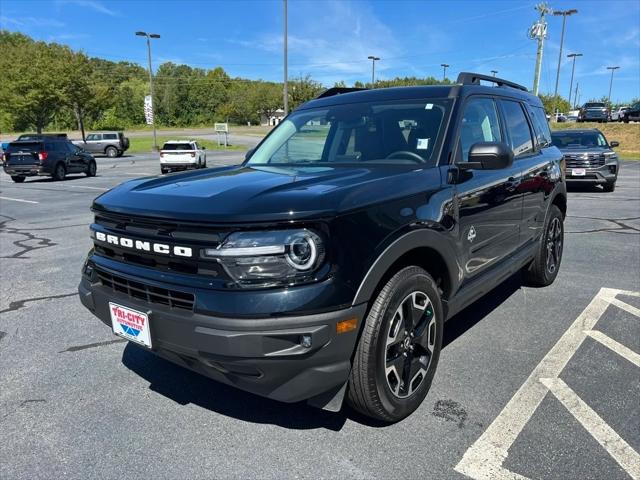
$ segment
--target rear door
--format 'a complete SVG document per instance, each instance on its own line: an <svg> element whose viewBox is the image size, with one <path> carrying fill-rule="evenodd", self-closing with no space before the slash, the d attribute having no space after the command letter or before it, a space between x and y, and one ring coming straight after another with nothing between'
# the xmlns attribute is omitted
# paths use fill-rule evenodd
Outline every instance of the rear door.
<svg viewBox="0 0 640 480"><path fill-rule="evenodd" d="M515 162L511 167L499 170L459 170L459 176L456 186L456 193L459 212L459 251L465 256L463 263L465 281L473 279L514 252L518 246L522 216L522 194L518 191L521 175L521 166ZM468 161L468 154L472 145L479 142L507 142L506 136L495 100L491 97L471 96L465 103L458 125L458 134L457 163Z"/></svg>

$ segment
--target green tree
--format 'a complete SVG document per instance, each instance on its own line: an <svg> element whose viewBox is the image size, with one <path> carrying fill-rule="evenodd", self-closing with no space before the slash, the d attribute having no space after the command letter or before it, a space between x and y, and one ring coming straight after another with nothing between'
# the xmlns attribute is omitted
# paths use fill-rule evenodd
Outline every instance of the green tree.
<svg viewBox="0 0 640 480"><path fill-rule="evenodd" d="M566 113L571 110L571 107L568 100L563 97L559 95L554 97L553 95L547 94L539 94L539 98L540 98L543 104L545 110L548 114L552 115L556 110L563 113Z"/></svg>

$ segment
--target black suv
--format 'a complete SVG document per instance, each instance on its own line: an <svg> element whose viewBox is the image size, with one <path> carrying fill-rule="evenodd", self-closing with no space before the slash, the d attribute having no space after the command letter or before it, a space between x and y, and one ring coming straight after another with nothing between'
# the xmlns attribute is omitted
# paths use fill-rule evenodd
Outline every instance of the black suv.
<svg viewBox="0 0 640 480"><path fill-rule="evenodd" d="M495 77L463 73L454 85L393 88L366 90L332 89L295 110L250 153L242 165L126 182L94 200L95 219L90 229L94 245L84 265L79 290L82 303L116 333L173 362L217 380L285 403L302 401L334 411L340 409L344 397L362 413L388 422L402 419L418 407L429 390L439 358L445 321L521 269L528 284L546 287L556 279L562 256L566 193L561 153L552 143L541 101L521 86Z"/></svg>
<svg viewBox="0 0 640 480"><path fill-rule="evenodd" d="M23 182L27 176L50 176L55 180L63 180L68 173L84 173L88 176L95 176L97 168L95 158L70 142L65 135L48 135L30 134L22 135L15 141L10 143L3 154L3 166L5 173L11 176L13 181L19 183Z"/></svg>
<svg viewBox="0 0 640 480"><path fill-rule="evenodd" d="M619 170L619 162L616 152L612 149L619 146L619 142L615 141L608 142L603 133L597 129L570 129L572 130L553 131L552 136L552 143L560 149L563 154L566 168L566 180L568 184L577 183L583 184L602 185L605 192L614 192Z"/></svg>

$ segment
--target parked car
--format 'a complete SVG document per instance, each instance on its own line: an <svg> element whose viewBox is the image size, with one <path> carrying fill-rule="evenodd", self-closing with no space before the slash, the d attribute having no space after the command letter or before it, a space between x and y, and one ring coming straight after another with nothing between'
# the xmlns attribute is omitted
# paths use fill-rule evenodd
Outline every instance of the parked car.
<svg viewBox="0 0 640 480"><path fill-rule="evenodd" d="M627 123L630 121L640 121L640 102L637 102L627 109L624 113L623 122Z"/></svg>
<svg viewBox="0 0 640 480"><path fill-rule="evenodd" d="M566 122L567 120L567 118L565 114L564 113L556 112L554 115L555 122L559 123Z"/></svg>
<svg viewBox="0 0 640 480"><path fill-rule="evenodd" d="M64 137L45 135L31 135L23 139L9 143L8 147L3 154L3 166L5 173L11 176L12 180L17 183L23 182L27 176L50 176L55 180L63 180L67 174L78 173L83 173L89 176L95 176L97 169L95 160L92 156L73 144Z"/></svg>
<svg viewBox="0 0 640 480"><path fill-rule="evenodd" d="M165 174L174 171L190 169L206 168L206 150L196 141L173 140L165 143L160 151L160 161L161 173Z"/></svg>
<svg viewBox="0 0 640 480"><path fill-rule="evenodd" d="M611 114L611 121L615 121L622 122L624 118L624 116L625 112L631 107L625 106L619 108L613 112Z"/></svg>
<svg viewBox="0 0 640 480"><path fill-rule="evenodd" d="M577 122L588 122L588 121L601 123L609 121L610 112L608 108L605 103L601 102L588 102L583 105L579 111L578 116Z"/></svg>
<svg viewBox="0 0 640 480"><path fill-rule="evenodd" d="M567 201L561 153L552 143L541 100L516 83L487 75L461 73L455 85L362 89L332 88L293 111L246 157L244 164L127 182L93 200L92 248L83 266L79 288L81 302L118 335L166 359L227 384L283 402L306 402L332 411L340 410L344 398L361 413L390 423L412 413L424 401L436 371L446 321L521 269L526 283L545 287L555 281L561 262ZM480 85L481 80L497 86Z"/></svg>
<svg viewBox="0 0 640 480"><path fill-rule="evenodd" d="M619 162L616 152L612 149L619 146L619 142L615 141L608 142L603 133L597 129L576 129L572 130L552 131L553 144L562 152L566 168L566 180L569 184L574 183L602 185L605 192L614 192L619 170Z"/></svg>
<svg viewBox="0 0 640 480"><path fill-rule="evenodd" d="M72 142L88 152L94 154L103 154L110 158L122 156L125 151L129 148L129 139L124 136L123 132L109 131L97 132L86 134L86 141L78 140Z"/></svg>
<svg viewBox="0 0 640 480"><path fill-rule="evenodd" d="M576 116L578 115L568 115L566 118L566 122L577 122L578 117Z"/></svg>

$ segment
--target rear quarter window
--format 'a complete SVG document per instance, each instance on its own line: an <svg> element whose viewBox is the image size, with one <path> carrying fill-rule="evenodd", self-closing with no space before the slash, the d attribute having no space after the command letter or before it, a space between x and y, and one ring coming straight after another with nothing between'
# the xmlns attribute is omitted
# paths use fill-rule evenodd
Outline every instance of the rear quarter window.
<svg viewBox="0 0 640 480"><path fill-rule="evenodd" d="M538 146L542 148L549 146L552 144L551 132L543 108L529 105L529 110L535 132L536 141Z"/></svg>
<svg viewBox="0 0 640 480"><path fill-rule="evenodd" d="M117 134L104 134L103 138L109 140L117 140L118 138Z"/></svg>

